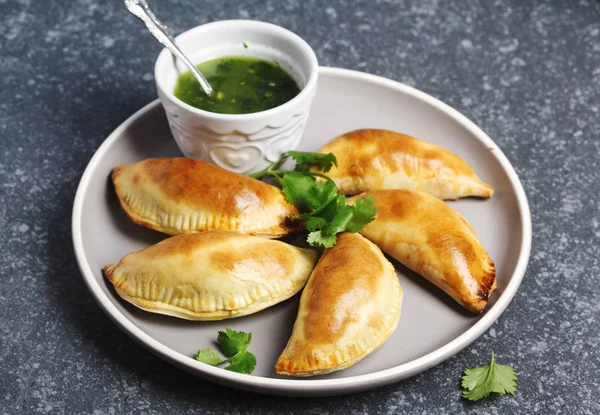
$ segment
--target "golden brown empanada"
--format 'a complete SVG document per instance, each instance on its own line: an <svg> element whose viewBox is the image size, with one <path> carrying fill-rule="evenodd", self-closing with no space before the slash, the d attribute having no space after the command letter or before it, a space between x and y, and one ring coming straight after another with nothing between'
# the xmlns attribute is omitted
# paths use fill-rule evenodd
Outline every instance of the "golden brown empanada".
<svg viewBox="0 0 600 415"><path fill-rule="evenodd" d="M377 209L377 215L374 221L365 226L361 234L376 244L386 253L439 287L470 311L478 313L484 309L491 293L496 288L495 265L479 241L473 229L463 216L442 201L428 194L406 190L382 190L365 193L349 199L348 203L353 203L359 198L370 196L374 198Z"/></svg>
<svg viewBox="0 0 600 415"><path fill-rule="evenodd" d="M305 284L316 261L316 252L300 248L278 241L242 234L213 231L208 231L171 237L140 251L128 254L118 264L108 265L104 268L106 276L114 286L119 296L138 307L147 311L192 320L218 320L237 317L257 312L287 299L299 291Z"/></svg>
<svg viewBox="0 0 600 415"><path fill-rule="evenodd" d="M230 231L268 237L280 237L295 229L295 224L287 217L298 213L295 207L287 202L279 189L266 183L235 173L214 165L190 158L159 158L150 159L127 165L120 165L113 170L112 177L121 206L130 219L143 226L171 235L208 230L217 230Z"/></svg>
<svg viewBox="0 0 600 415"><path fill-rule="evenodd" d="M347 133L332 140L317 152L322 153L334 153L338 162L338 167L334 167L326 174L333 179L343 195L354 195L366 191L386 189L404 189L422 191L442 199L455 199L468 196L491 197L493 193L493 186L483 183L464 160L443 147L402 134L386 130L376 129L362 129Z"/></svg>
<svg viewBox="0 0 600 415"><path fill-rule="evenodd" d="M301 297L298 314L290 340L275 365L276 373L297 376L309 376L323 374L343 369L353 365L382 345L394 331L400 318L402 291L394 267L385 257L379 248L358 234L344 233L339 235L335 246L325 251L311 275Z"/></svg>

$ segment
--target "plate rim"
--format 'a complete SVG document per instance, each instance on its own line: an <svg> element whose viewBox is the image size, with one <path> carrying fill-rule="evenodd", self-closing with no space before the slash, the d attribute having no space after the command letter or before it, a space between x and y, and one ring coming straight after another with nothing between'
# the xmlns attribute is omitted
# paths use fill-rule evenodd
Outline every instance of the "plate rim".
<svg viewBox="0 0 600 415"><path fill-rule="evenodd" d="M118 126L102 143L89 161L78 185L72 211L72 240L78 266L87 287L96 301L113 322L131 338L157 356L191 373L223 385L255 392L292 396L323 396L350 393L374 388L402 380L429 369L463 350L479 337L500 317L514 297L524 277L530 257L532 237L532 227L530 211L525 191L515 170L505 155L485 132L461 113L438 99L415 88L387 78L354 70L330 67L319 67L319 75L365 81L396 90L429 104L447 114L487 146L494 148L493 154L507 175L516 195L519 213L522 219L521 244L518 261L510 281L497 301L475 324L453 340L426 355L394 367L366 374L336 379L281 379L235 373L201 363L168 347L144 332L119 311L103 292L88 263L85 259L81 223L84 197L89 187L90 180L99 162L123 131L153 108L160 105L160 99L154 100L137 111Z"/></svg>

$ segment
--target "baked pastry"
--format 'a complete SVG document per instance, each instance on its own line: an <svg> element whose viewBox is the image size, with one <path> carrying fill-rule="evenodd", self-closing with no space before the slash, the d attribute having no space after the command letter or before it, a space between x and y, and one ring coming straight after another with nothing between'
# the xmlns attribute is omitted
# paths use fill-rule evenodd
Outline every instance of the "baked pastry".
<svg viewBox="0 0 600 415"><path fill-rule="evenodd" d="M171 235L209 230L230 231L268 237L281 237L297 227L289 217L298 213L295 207L287 202L279 189L268 184L205 162L188 158L159 158L141 161L133 164L116 166L111 175L121 206L130 219L143 226Z"/></svg>
<svg viewBox="0 0 600 415"><path fill-rule="evenodd" d="M332 153L337 157L338 167L334 167L326 174L333 179L342 194L354 195L367 191L386 189L406 189L426 192L441 199L455 199L468 196L491 197L493 193L493 188L479 179L467 163L449 150L434 144L392 131L377 129L361 129L336 137L318 151L320 153Z"/></svg>
<svg viewBox="0 0 600 415"><path fill-rule="evenodd" d="M282 242L243 234L213 231L197 233L174 236L140 251L127 254L118 264L108 265L103 269L107 278L113 284L117 294L130 303L146 311L192 320L219 320L252 314L285 300L297 293L305 284L316 262L316 251L299 248Z"/></svg>
<svg viewBox="0 0 600 415"><path fill-rule="evenodd" d="M376 219L364 227L361 234L379 246L383 251L443 290L463 306L472 312L480 313L487 305L490 294L496 288L495 267L488 254L479 241L473 229L463 216L442 201L425 193L406 190L383 190L364 193L349 199L348 203L353 203L359 198L370 196L374 198L377 209Z"/></svg>
<svg viewBox="0 0 600 415"><path fill-rule="evenodd" d="M277 361L275 368L277 373L295 376L309 376L329 373L346 368L356 363L382 345L394 331L399 321L402 301L402 291L394 267L385 257L379 248L358 234L344 233L339 235L335 246L325 251L311 275L301 297L298 314L291 337L285 349Z"/></svg>

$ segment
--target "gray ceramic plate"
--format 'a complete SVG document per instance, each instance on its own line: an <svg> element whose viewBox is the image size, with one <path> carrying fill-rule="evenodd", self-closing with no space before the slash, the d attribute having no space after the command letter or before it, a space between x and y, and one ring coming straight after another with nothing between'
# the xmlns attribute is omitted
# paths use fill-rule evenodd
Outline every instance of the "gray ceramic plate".
<svg viewBox="0 0 600 415"><path fill-rule="evenodd" d="M476 317L464 311L439 289L394 261L404 293L403 313L397 330L382 347L351 368L328 375L305 379L292 379L276 375L272 367L290 336L298 305L298 297L251 316L218 322L190 322L144 312L122 301L104 279L101 271L104 265L116 262L127 253L138 250L163 239L163 235L138 226L129 221L119 207L109 180L110 171L119 164L135 162L146 158L179 155L158 100L141 109L112 133L93 156L81 180L75 199L72 224L74 247L82 274L93 296L117 325L147 349L185 370L227 386L266 393L310 396L349 393L391 383L417 374L452 356L467 346L491 326L508 305L518 289L526 268L531 244L531 220L525 193L512 166L491 139L469 120L445 104L415 89L380 77L342 69L322 68L316 97L300 150L314 150L337 135L358 128L384 128L406 133L444 146L463 157L483 180L495 186L495 195L490 200L466 199L448 203L464 215L474 228L496 264L498 288L484 314ZM197 362L193 358L197 349L213 345L218 330L228 328L253 332L251 351L257 355L258 366L252 375L237 374Z"/></svg>

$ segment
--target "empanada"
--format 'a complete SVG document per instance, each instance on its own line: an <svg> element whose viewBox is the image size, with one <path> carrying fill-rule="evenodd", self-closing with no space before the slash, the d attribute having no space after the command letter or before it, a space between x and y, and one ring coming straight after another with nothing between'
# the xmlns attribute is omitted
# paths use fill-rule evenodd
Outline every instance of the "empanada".
<svg viewBox="0 0 600 415"><path fill-rule="evenodd" d="M268 237L281 237L297 227L289 217L298 213L295 207L287 202L279 189L266 183L235 173L214 165L190 158L159 158L150 159L127 165L120 165L113 170L112 177L121 206L130 219L143 226L171 235L208 230L217 230L230 231Z"/></svg>
<svg viewBox="0 0 600 415"><path fill-rule="evenodd" d="M455 199L468 196L491 197L493 193L493 187L482 182L465 161L450 151L437 145L402 134L386 130L376 129L361 129L336 137L318 151L320 153L334 153L338 162L338 167L334 167L326 174L333 179L342 194L355 195L365 191L388 189L404 189L422 191L442 199Z"/></svg>
<svg viewBox="0 0 600 415"><path fill-rule="evenodd" d="M297 293L305 284L316 262L316 251L300 248L278 241L242 234L212 231L174 236L140 251L128 254L117 264L107 265L104 269L106 277L114 286L119 296L136 306L147 311L192 320L219 320L252 314L285 300Z"/></svg>
<svg viewBox="0 0 600 415"><path fill-rule="evenodd" d="M295 376L308 376L324 374L346 368L356 363L382 345L394 331L399 321L402 299L402 291L394 268L378 247L358 234L344 233L339 235L335 246L325 251L311 275L301 297L298 314L290 340L275 365L276 373Z"/></svg>
<svg viewBox="0 0 600 415"><path fill-rule="evenodd" d="M491 292L496 288L495 267L488 254L479 241L473 229L463 216L442 201L428 194L406 190L383 190L365 193L349 199L348 203L352 204L359 198L370 196L374 198L377 209L376 219L364 227L361 234L376 244L386 253L425 278L443 290L463 306L473 312L479 313L486 307Z"/></svg>

